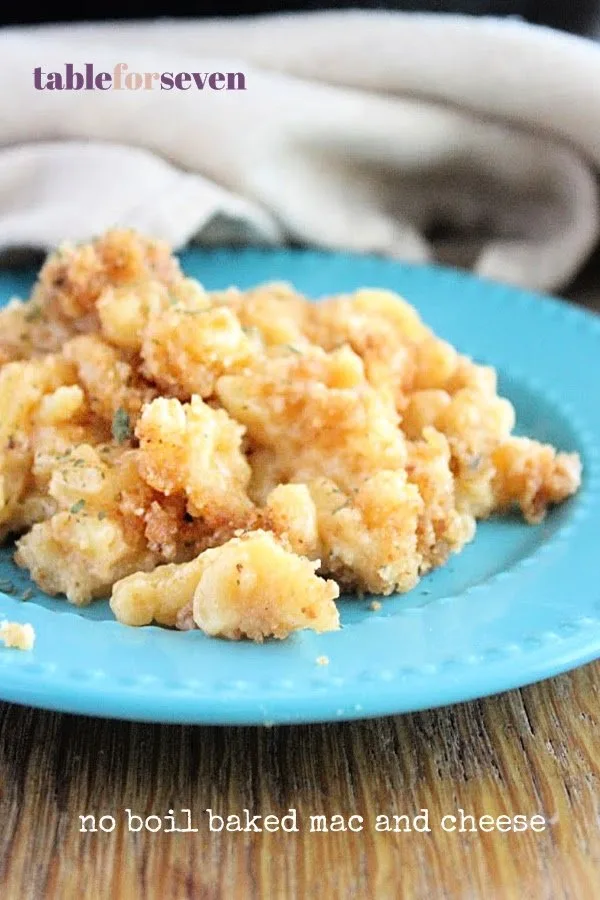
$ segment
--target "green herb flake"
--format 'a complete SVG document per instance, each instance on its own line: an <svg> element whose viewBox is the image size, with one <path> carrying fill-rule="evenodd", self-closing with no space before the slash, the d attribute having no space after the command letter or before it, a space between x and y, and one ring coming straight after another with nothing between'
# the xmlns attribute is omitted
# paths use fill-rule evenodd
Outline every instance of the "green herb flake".
<svg viewBox="0 0 600 900"><path fill-rule="evenodd" d="M114 414L112 422L112 436L120 445L130 438L132 434L132 430L129 415L123 407L119 407Z"/></svg>
<svg viewBox="0 0 600 900"><path fill-rule="evenodd" d="M473 456L469 462L468 466L469 470L474 472L480 469L483 461L481 453Z"/></svg>
<svg viewBox="0 0 600 900"><path fill-rule="evenodd" d="M98 512L98 514L97 518L101 521L105 519L107 515L106 511L102 510Z"/></svg>
<svg viewBox="0 0 600 900"><path fill-rule="evenodd" d="M34 592L32 588L27 588L22 592L21 596L21 600L23 601L27 601L30 599L34 596Z"/></svg>
<svg viewBox="0 0 600 900"><path fill-rule="evenodd" d="M72 505L70 509L70 513L76 514L82 511L85 505L85 500L81 497L77 502Z"/></svg>
<svg viewBox="0 0 600 900"><path fill-rule="evenodd" d="M348 502L345 502L334 510L333 509L332 515L336 515L338 513L342 510L348 508L349 504Z"/></svg>
<svg viewBox="0 0 600 900"><path fill-rule="evenodd" d="M208 307L209 308L197 309L192 309L184 308L176 310L183 315L192 316L205 315L212 312L212 308Z"/></svg>
<svg viewBox="0 0 600 900"><path fill-rule="evenodd" d="M31 322L36 321L42 318L43 312L39 305L35 304L26 312L24 317L27 322Z"/></svg>

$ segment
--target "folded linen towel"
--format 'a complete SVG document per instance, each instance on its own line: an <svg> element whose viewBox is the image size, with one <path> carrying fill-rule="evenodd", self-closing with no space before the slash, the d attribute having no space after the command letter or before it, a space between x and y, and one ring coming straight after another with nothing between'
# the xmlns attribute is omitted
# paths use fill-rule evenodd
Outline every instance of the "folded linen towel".
<svg viewBox="0 0 600 900"><path fill-rule="evenodd" d="M597 172L600 167L600 45L517 21L406 13L350 11L272 16L241 20L189 20L8 28L0 32L0 250L53 247L64 239L83 240L112 225L130 225L163 237L179 247L192 240L278 243L293 240L322 247L381 253L415 261L429 260L440 249L470 263L482 275L541 289L560 289L577 273L592 252L600 232ZM68 62L76 72L113 73L121 63L121 73L158 73L147 88L126 87L88 90L49 90L48 72L64 73ZM198 73L187 89L160 89L160 73ZM242 89L211 89L210 73L242 73Z"/></svg>

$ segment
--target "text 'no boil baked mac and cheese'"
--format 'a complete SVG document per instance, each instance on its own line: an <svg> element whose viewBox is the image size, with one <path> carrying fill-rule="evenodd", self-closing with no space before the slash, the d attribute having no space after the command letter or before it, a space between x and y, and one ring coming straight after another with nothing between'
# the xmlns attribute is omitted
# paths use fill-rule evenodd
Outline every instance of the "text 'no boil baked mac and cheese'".
<svg viewBox="0 0 600 900"><path fill-rule="evenodd" d="M528 523L540 522L549 506L574 493L580 482L580 459L529 439L510 435L516 418L511 403L497 395L495 370L474 363L433 334L404 300L386 290L366 289L313 304L284 284L268 284L246 291L209 292L183 273L165 245L128 231L112 231L87 246L64 246L46 261L29 302L12 301L0 314L0 526L3 537L18 534L15 558L45 593L63 594L77 606L109 594L116 619L129 625L161 624L229 638L283 638L296 629L333 630L340 624L335 602L340 590L381 594L410 591L424 573L442 564L474 537L476 520L518 505Z"/></svg>

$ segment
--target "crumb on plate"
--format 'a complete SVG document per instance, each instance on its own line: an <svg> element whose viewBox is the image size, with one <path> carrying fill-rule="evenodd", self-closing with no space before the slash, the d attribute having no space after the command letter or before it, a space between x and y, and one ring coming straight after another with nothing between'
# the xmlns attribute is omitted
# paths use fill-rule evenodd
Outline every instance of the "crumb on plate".
<svg viewBox="0 0 600 900"><path fill-rule="evenodd" d="M28 623L23 624L15 622L4 621L0 623L0 639L7 648L13 648L25 651L32 651L35 640L35 632L32 625Z"/></svg>

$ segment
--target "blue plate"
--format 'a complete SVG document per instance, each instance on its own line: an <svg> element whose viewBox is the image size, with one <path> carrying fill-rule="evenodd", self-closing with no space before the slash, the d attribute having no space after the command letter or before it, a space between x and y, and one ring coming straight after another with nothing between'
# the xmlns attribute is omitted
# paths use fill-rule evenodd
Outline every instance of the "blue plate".
<svg viewBox="0 0 600 900"><path fill-rule="evenodd" d="M501 392L516 405L519 431L581 454L584 466L583 486L577 496L552 512L542 526L532 527L513 517L480 524L474 542L442 569L428 576L410 594L384 599L380 611L370 610L370 599L341 601L342 631L319 636L305 631L284 642L234 643L208 638L198 632L177 633L155 627L131 628L114 622L106 601L81 610L36 591L27 603L18 596L31 583L12 562L10 546L2 552L0 578L14 583L10 595L0 594L0 615L34 625L38 637L32 654L0 649L0 699L58 710L139 720L199 723L286 723L348 719L404 712L466 700L524 685L600 657L600 586L594 572L600 523L600 319L564 303L440 268L407 266L375 258L305 252L243 250L207 252L192 250L182 256L184 269L213 290L234 284L245 287L267 279L288 280L311 297L368 286L388 287L404 295L439 334L468 354L499 369ZM5 298L28 290L33 275L0 275L0 295ZM316 658L329 656L328 666L318 666Z"/></svg>

